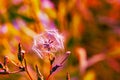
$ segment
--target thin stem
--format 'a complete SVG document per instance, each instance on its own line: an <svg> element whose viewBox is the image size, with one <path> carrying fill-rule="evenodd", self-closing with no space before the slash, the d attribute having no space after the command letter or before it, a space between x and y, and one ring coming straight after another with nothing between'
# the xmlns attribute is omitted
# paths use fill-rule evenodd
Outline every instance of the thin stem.
<svg viewBox="0 0 120 80"><path fill-rule="evenodd" d="M9 74L13 74L21 72L23 72L23 70L17 70L19 71L9 72Z"/></svg>
<svg viewBox="0 0 120 80"><path fill-rule="evenodd" d="M70 80L70 74L68 72L67 75L66 80Z"/></svg>
<svg viewBox="0 0 120 80"><path fill-rule="evenodd" d="M31 80L33 80L27 68L26 60L24 58L25 70L27 73L30 79Z"/></svg>
<svg viewBox="0 0 120 80"><path fill-rule="evenodd" d="M51 60L49 58L50 62L50 72L52 68ZM47 80L49 80L49 78L51 74L49 74L46 79Z"/></svg>
<svg viewBox="0 0 120 80"><path fill-rule="evenodd" d="M38 66L37 65L35 66L36 68L38 78L40 78L40 80L44 80L43 77L43 76L40 72Z"/></svg>
<svg viewBox="0 0 120 80"><path fill-rule="evenodd" d="M14 61L9 59L11 63L15 65L17 67L19 67L19 65L14 62Z"/></svg>
<svg viewBox="0 0 120 80"><path fill-rule="evenodd" d="M0 71L0 74L13 74L21 72L23 72L23 70L21 70L10 72L6 71L2 70L4 71Z"/></svg>
<svg viewBox="0 0 120 80"><path fill-rule="evenodd" d="M51 75L50 73L46 79L46 80L50 80L49 79Z"/></svg>
<svg viewBox="0 0 120 80"><path fill-rule="evenodd" d="M5 75L5 74L9 74L9 72L1 71L0 70L0 74Z"/></svg>

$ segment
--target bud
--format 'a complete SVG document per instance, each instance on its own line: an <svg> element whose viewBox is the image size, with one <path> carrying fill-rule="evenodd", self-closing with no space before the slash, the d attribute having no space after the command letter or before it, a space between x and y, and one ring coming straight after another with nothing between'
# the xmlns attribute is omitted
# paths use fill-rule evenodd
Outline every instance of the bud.
<svg viewBox="0 0 120 80"><path fill-rule="evenodd" d="M24 60L24 55L25 51L21 49L21 44L19 42L18 49L18 59L22 64L23 58Z"/></svg>
<svg viewBox="0 0 120 80"><path fill-rule="evenodd" d="M50 74L50 75L54 72L60 67L63 65L56 65L51 69Z"/></svg>

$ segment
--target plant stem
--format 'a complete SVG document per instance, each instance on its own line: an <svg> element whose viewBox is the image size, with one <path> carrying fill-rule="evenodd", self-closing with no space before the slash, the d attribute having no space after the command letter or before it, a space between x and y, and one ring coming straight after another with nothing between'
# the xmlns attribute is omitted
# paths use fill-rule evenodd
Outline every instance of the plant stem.
<svg viewBox="0 0 120 80"><path fill-rule="evenodd" d="M46 79L46 80L50 80L49 79L51 75L50 73Z"/></svg>
<svg viewBox="0 0 120 80"><path fill-rule="evenodd" d="M31 80L33 80L27 68L26 60L24 58L25 70L28 75L30 79Z"/></svg>
<svg viewBox="0 0 120 80"><path fill-rule="evenodd" d="M70 74L68 72L67 75L66 80L70 80Z"/></svg>

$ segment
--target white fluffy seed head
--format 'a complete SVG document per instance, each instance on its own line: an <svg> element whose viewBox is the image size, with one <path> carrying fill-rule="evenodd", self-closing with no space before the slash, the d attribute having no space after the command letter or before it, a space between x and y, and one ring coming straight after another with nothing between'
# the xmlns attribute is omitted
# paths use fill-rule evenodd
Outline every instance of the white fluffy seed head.
<svg viewBox="0 0 120 80"><path fill-rule="evenodd" d="M59 34L57 30L46 30L46 31L42 33L35 36L34 38L33 47L32 48L34 52L35 50L35 54L36 53L41 57L39 58L44 58L46 56L51 53L55 53L60 51L64 51L64 45L63 41L64 43L63 36Z"/></svg>

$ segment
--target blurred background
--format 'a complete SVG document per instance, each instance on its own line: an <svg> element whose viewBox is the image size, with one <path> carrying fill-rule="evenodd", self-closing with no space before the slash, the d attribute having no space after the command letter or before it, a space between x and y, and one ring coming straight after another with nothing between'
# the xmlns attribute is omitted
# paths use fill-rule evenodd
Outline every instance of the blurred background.
<svg viewBox="0 0 120 80"><path fill-rule="evenodd" d="M58 30L65 38L64 37L65 45L65 51L70 50L71 54L66 62L62 68L56 72L52 78L49 80L66 80L66 73L69 72L71 79L72 80L120 80L120 0L0 0L0 62L3 62L3 56L7 56L12 60L18 63L17 55L18 47L18 43L22 43L22 47L25 51L25 57L27 61L29 71L33 78L36 79L35 67L36 63L38 65L41 72L45 77L48 75L49 71L48 65L47 61L41 60L31 49L31 48L33 44L33 38L35 35L40 33L46 29L58 29ZM6 75L0 75L0 80L29 80L28 76L25 72L21 72L21 73ZM16 70L16 66L15 68L10 62L9 65L10 71L12 71Z"/></svg>

